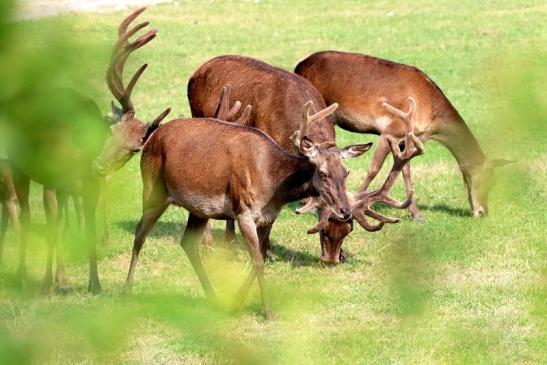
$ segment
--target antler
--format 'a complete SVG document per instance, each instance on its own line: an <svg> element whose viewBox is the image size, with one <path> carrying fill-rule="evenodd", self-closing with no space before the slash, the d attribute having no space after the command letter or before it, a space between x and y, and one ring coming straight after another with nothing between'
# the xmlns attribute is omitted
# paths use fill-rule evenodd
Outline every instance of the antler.
<svg viewBox="0 0 547 365"><path fill-rule="evenodd" d="M130 24L147 8L143 7L136 10L123 20L118 29L118 39L112 50L111 59L106 77L109 88L114 96L122 107L122 115L130 113L134 116L135 110L131 100L131 93L136 83L146 68L147 64L142 65L135 73L126 87L124 87L123 80L123 70L128 57L131 53L151 41L156 36L157 30L153 28L133 42L128 42L129 38L142 29L149 25L148 21L139 24L128 30L127 29Z"/></svg>
<svg viewBox="0 0 547 365"><path fill-rule="evenodd" d="M230 103L230 99L231 85L227 84L221 90L220 96L217 108L214 115L214 118L225 121L230 121L237 113L241 107L241 101L236 101L232 107L229 107ZM244 125L246 122L250 114L252 108L251 105L247 105L245 109L238 119L234 121L235 124Z"/></svg>
<svg viewBox="0 0 547 365"><path fill-rule="evenodd" d="M298 130L294 132L290 138L298 148L303 137L307 137L312 126L314 122L324 118L331 114L338 108L338 104L335 103L320 111L312 115L309 114L314 107L311 100L304 104L303 111L303 118L301 122Z"/></svg>
<svg viewBox="0 0 547 365"><path fill-rule="evenodd" d="M356 203L352 206L352 213L354 217L363 228L369 231L373 231L381 229L385 223L397 223L400 219L383 216L371 209L372 205L377 202L383 202L393 207L401 209L408 207L412 201L413 195L412 190L404 203L391 197L389 193L404 165L416 156L423 154L424 147L421 141L415 136L413 131L414 123L414 116L416 108L415 100L411 97L408 97L409 110L405 113L387 103L382 103L383 108L397 116L404 122L406 130L404 148L402 152L396 140L390 136L387 138L393 155L394 161L392 168L386 180L380 189L372 192L363 192L356 194L355 199ZM368 222L366 216L370 217L381 222L375 225Z"/></svg>

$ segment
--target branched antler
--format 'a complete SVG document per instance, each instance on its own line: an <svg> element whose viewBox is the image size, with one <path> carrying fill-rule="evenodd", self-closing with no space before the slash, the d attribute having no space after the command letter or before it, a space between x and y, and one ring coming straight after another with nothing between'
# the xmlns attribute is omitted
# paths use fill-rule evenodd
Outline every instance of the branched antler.
<svg viewBox="0 0 547 365"><path fill-rule="evenodd" d="M236 101L230 109L230 99L231 85L227 84L221 90L220 96L216 111L215 110L214 118L225 121L230 121L237 113L241 107L241 101ZM247 105L246 107L238 119L232 122L240 125L245 125L252 109L251 105Z"/></svg>
<svg viewBox="0 0 547 365"><path fill-rule="evenodd" d="M128 30L128 26L147 8L143 7L136 10L127 17L120 25L118 31L118 39L113 48L109 67L107 73L107 82L110 90L122 107L122 115L130 114L130 116L134 116L135 110L131 100L131 94L134 87L140 77L146 68L147 64L142 65L135 73L126 87L124 87L123 78L123 70L128 57L134 51L143 46L156 37L157 30L153 28L133 42L128 42L129 38L142 29L149 25L148 21L139 24Z"/></svg>
<svg viewBox="0 0 547 365"><path fill-rule="evenodd" d="M378 202L383 202L390 206L400 209L408 208L413 198L413 192L411 191L405 202L401 202L391 197L389 193L404 165L416 156L423 154L424 148L422 143L415 135L413 131L414 125L414 117L416 109L415 101L412 97L408 97L409 109L406 113L386 103L381 104L385 109L391 113L397 116L404 122L406 130L404 144L404 148L401 152L398 142L393 138L388 136L388 141L393 155L394 161L393 166L386 180L380 189L372 192L362 192L355 195L355 203L352 208L352 213L354 217L363 228L369 231L373 231L381 229L385 223L397 223L399 219L384 216L372 210L372 205ZM381 222L377 224L368 223L367 216Z"/></svg>
<svg viewBox="0 0 547 365"><path fill-rule="evenodd" d="M301 122L298 130L294 132L290 138L297 147L300 147L300 143L303 137L307 137L312 126L314 122L324 118L331 114L338 108L338 104L335 103L320 111L312 115L310 113L314 107L313 106L313 102L310 100L304 104L303 113L303 118Z"/></svg>

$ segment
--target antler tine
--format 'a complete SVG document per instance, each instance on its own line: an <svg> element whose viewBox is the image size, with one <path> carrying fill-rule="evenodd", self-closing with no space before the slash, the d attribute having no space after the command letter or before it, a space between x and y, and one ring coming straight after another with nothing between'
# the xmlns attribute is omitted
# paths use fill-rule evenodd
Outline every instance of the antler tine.
<svg viewBox="0 0 547 365"><path fill-rule="evenodd" d="M250 115L251 109L252 111L252 107L251 105L247 105L243 112L238 119L234 121L235 124L244 125L246 124L248 119Z"/></svg>
<svg viewBox="0 0 547 365"><path fill-rule="evenodd" d="M226 94L229 93L230 85L228 84L221 88L219 100L214 116L214 118L219 119L223 119L227 112L228 107L227 105L228 103L226 99Z"/></svg>
<svg viewBox="0 0 547 365"><path fill-rule="evenodd" d="M326 108L310 116L309 113L309 108L308 111L307 120L306 120L304 133L303 136L308 136L310 130L313 123L326 117L332 113L338 108L338 104L334 103Z"/></svg>
<svg viewBox="0 0 547 365"><path fill-rule="evenodd" d="M394 162L391 170L387 178L382 186L379 190L372 192L365 192L361 193L356 196L356 203L352 209L354 216L360 216L359 223L368 231L367 222L361 218L366 215L381 222L390 223L397 223L399 219L384 216L372 210L371 206L377 202L383 202L394 208L403 209L407 208L413 200L413 190L408 194L407 198L403 203L388 195L404 165L409 162L412 158L423 153L424 148L421 142L414 134L414 116L416 109L416 104L414 98L408 97L409 109L406 113L386 103L381 103L386 110L402 119L406 130L404 151L400 150L399 145L395 139L387 136L389 145L393 155Z"/></svg>
<svg viewBox="0 0 547 365"><path fill-rule="evenodd" d="M146 64L140 67L131 79L126 89L123 83L123 70L128 57L131 53L149 42L156 37L157 30L153 28L133 42L129 43L129 38L145 27L149 25L148 21L139 24L128 30L129 25L147 8L142 7L134 11L122 21L118 29L118 38L112 50L111 61L107 73L107 83L112 93L121 105L123 114L134 112L134 107L131 101L131 93L136 83L146 68Z"/></svg>
<svg viewBox="0 0 547 365"><path fill-rule="evenodd" d="M146 10L146 7L140 7L134 11L123 20L120 25L118 29L118 35L120 36L124 33L125 33L127 28L140 14Z"/></svg>
<svg viewBox="0 0 547 365"><path fill-rule="evenodd" d="M220 120L228 121L234 117L237 113L241 107L241 101L236 101L232 107L229 107L230 99L231 85L227 84L221 89L220 97L214 117ZM245 117L245 121L251 111L246 110L251 107L248 105L241 117L235 123L241 123L241 118ZM248 114L244 116L246 112Z"/></svg>

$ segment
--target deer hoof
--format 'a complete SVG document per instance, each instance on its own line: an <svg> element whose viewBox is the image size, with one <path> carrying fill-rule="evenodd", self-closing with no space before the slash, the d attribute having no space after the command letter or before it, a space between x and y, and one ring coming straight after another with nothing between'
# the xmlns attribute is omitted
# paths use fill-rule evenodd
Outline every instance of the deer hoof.
<svg viewBox="0 0 547 365"><path fill-rule="evenodd" d="M101 291L101 286L99 282L98 281L90 280L89 283L88 288L88 292L89 292L94 295L96 295L100 293Z"/></svg>

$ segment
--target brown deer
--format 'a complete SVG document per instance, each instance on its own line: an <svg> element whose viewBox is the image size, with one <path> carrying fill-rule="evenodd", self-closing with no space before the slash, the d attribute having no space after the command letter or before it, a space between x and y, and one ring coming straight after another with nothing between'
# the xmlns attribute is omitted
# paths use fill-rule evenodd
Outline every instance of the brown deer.
<svg viewBox="0 0 547 365"><path fill-rule="evenodd" d="M228 55L214 58L206 62L195 71L188 84L188 96L193 117L213 117L217 110L216 93L226 85L231 85L234 98L245 104L251 105L252 109L246 121L246 125L260 129L287 151L294 154L299 154L300 142L299 136L309 132L309 138L322 146L335 145L335 135L334 124L331 118L326 116L319 120L304 133L299 122L302 106L310 100L317 108L325 108L326 104L317 90L306 80L299 76L252 58ZM338 263L343 240L353 228L352 221L348 219L338 220L335 215L320 229L320 239L322 250L321 260L326 263ZM347 146L345 154L333 154L332 159L342 166L342 159L355 157L360 155L370 148L370 144ZM318 209L319 216L332 214L329 209L324 209L314 201L309 203ZM262 253L268 253L269 240L268 233ZM372 229L369 224L364 229ZM365 222L360 218L359 223Z"/></svg>
<svg viewBox="0 0 547 365"><path fill-rule="evenodd" d="M430 78L417 68L361 54L330 51L314 53L299 63L294 72L309 80L319 91L328 104L335 103L339 104L336 114L336 124L343 128L355 132L376 134L380 136L367 176L360 189L365 191L380 169L389 152L388 137L401 139L404 135L404 124L400 118L387 113L381 104L388 99L395 107L399 107L405 103L407 96L412 96L419 105L413 132L423 142L432 139L447 147L456 159L462 172L473 217L480 217L488 213L487 196L492 183L493 169L509 162L505 160L488 160L476 139L460 115L440 89ZM412 190L410 167L408 163L403 169L404 182L407 193ZM415 219L422 218L414 200L409 207L410 215Z"/></svg>
<svg viewBox="0 0 547 365"><path fill-rule="evenodd" d="M9 157L12 168L15 187L21 208L21 249L24 257L29 218L29 203L28 199L30 178L44 186L44 201L48 230L47 263L43 286L44 291L49 292L53 289L52 265L54 252L63 224L60 213L69 195L79 195L83 197L84 228L88 251L90 272L88 290L95 294L101 291L97 267L96 246L96 208L102 179L95 172L101 169L100 160L95 159L103 149L109 129L96 104L72 90L29 89L23 91L16 97L9 107L8 119L13 122L9 124L13 141L9 145ZM133 19L145 9L137 9L120 27L119 52L113 58L127 58L130 53L146 44L156 36L156 30L152 30L131 43L126 40L149 23L143 23L126 32L126 28ZM35 115L28 119L28 105L44 105L44 100L51 101L52 96L72 113L61 117L49 115L38 123ZM141 67L125 90L121 81L114 78L111 86L125 103L125 107L131 107L130 98L132 88L145 67ZM61 252L57 249L57 279L60 291L68 288ZM160 120L145 126L142 137L156 128ZM128 109L125 116L128 124L133 122L129 117L131 113ZM116 74L121 70L116 70L111 66L108 74ZM20 270L24 271L24 258ZM93 136L88 136L84 132L90 132ZM70 123L60 122L69 119Z"/></svg>

